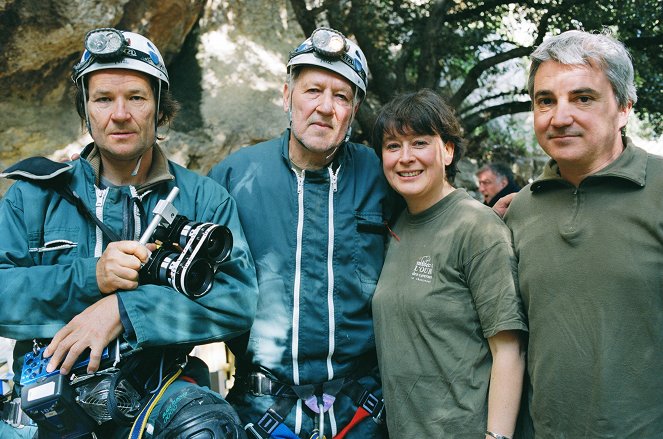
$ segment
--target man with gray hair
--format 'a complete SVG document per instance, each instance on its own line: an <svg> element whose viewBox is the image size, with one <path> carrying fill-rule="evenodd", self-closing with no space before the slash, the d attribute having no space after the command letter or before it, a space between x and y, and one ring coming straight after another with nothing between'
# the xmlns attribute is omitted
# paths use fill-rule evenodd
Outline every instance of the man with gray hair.
<svg viewBox="0 0 663 439"><path fill-rule="evenodd" d="M498 200L506 195L519 191L520 187L515 181L513 173L511 169L507 164L499 162L485 164L476 174L478 182L479 191L484 198L484 203L489 207L493 207Z"/></svg>
<svg viewBox="0 0 663 439"><path fill-rule="evenodd" d="M541 148L551 157L541 176L521 191L513 200L504 220L511 229L519 265L520 286L529 322L528 370L530 379L529 406L536 438L659 438L663 429L663 380L660 373L663 362L663 233L663 160L633 145L624 132L628 117L636 99L632 61L625 47L610 35L570 30L547 40L532 54L528 85L533 104L534 130Z"/></svg>
<svg viewBox="0 0 663 439"><path fill-rule="evenodd" d="M383 406L371 312L371 300L383 262L388 229L385 224L393 215L392 197L377 157L369 147L349 141L351 124L367 92L368 70L366 58L357 44L331 28L319 28L290 53L287 64L287 77L283 89L283 108L291 126L279 137L236 151L212 169L209 176L227 188L237 203L240 219L256 264L259 292L258 309L249 335L234 341L230 346L237 358L237 378L227 399L237 410L251 439L277 438L328 437L355 439L387 437L382 424Z"/></svg>

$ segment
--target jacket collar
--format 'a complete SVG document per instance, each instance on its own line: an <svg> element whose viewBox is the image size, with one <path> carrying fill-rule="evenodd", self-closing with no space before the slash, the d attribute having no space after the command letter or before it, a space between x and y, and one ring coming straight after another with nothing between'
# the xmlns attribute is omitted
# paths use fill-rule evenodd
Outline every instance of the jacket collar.
<svg viewBox="0 0 663 439"><path fill-rule="evenodd" d="M608 177L622 179L644 188L646 181L646 167L648 156L647 152L636 146L632 143L631 139L627 137L625 141L625 149L614 161L604 168L585 178L581 184L588 179L603 178ZM542 173L531 185L530 189L534 192L555 186L570 184L560 176L559 167L557 163L551 159L546 165Z"/></svg>
<svg viewBox="0 0 663 439"><path fill-rule="evenodd" d="M147 176L146 181L136 187L138 194L143 193L157 185L163 182L174 180L174 176L170 173L169 168L168 161L163 150L156 142L153 146L153 153L152 164ZM95 174L95 183L99 188L100 180L101 156L98 147L94 142L87 145L81 153L81 157L89 162Z"/></svg>
<svg viewBox="0 0 663 439"><path fill-rule="evenodd" d="M289 141L291 134L291 129L287 128L284 132L280 140L281 142L281 152L282 158L288 168L292 168L292 164L289 158ZM333 159L331 163L333 169L336 170L343 161L346 155L345 153L346 149L345 146L347 142L343 142L338 148ZM325 169L329 167L329 165L327 165L321 169Z"/></svg>

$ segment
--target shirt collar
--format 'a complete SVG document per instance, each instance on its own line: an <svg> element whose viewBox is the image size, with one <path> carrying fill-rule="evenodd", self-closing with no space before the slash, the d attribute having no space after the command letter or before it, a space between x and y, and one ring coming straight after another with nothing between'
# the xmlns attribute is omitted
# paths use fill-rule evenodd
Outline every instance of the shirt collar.
<svg viewBox="0 0 663 439"><path fill-rule="evenodd" d="M291 129L287 128L281 138L281 154L283 159L288 167L292 167L295 163L291 163L289 156L289 142L291 134ZM343 162L345 155L345 146L346 142L344 141L338 148L334 155L334 157L330 163L322 168L323 169L328 168L330 164L334 170L338 169L339 165Z"/></svg>
<svg viewBox="0 0 663 439"><path fill-rule="evenodd" d="M607 166L587 177L583 180L598 178L617 178L625 180L641 187L645 187L646 177L646 168L648 153L632 143L631 139L627 137L625 140L625 147L621 154L612 162ZM531 185L530 190L535 191L562 184L567 186L569 183L560 176L559 167L557 163L551 158L544 168L542 173Z"/></svg>
<svg viewBox="0 0 663 439"><path fill-rule="evenodd" d="M140 194L165 181L169 181L174 180L174 176L170 173L167 159L164 152L156 142L153 146L153 151L152 164L147 176L146 181L136 187L137 192ZM81 153L81 157L87 160L93 169L95 176L95 184L99 187L100 181L101 155L96 144L90 142Z"/></svg>

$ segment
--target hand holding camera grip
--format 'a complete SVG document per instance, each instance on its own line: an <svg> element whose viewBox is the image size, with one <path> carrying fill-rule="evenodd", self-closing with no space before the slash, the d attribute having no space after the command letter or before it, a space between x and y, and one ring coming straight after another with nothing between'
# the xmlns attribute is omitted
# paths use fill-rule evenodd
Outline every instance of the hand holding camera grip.
<svg viewBox="0 0 663 439"><path fill-rule="evenodd" d="M177 215L178 211L172 204L179 192L179 188L175 186L171 191L165 200L159 200L153 211L154 217L141 237L139 242L144 245L149 241L157 227L161 224L162 220L165 220L170 225Z"/></svg>

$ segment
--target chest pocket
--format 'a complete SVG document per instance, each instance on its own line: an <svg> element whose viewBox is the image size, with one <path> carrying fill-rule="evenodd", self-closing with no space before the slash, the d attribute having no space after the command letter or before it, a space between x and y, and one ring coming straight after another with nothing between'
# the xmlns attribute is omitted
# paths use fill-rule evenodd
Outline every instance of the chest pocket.
<svg viewBox="0 0 663 439"><path fill-rule="evenodd" d="M62 228L58 229L47 229L44 233L43 241L33 242L30 246L29 251L36 265L46 265L67 264L71 263L79 257L78 241L80 230L69 228Z"/></svg>
<svg viewBox="0 0 663 439"><path fill-rule="evenodd" d="M382 266L384 260L385 246L385 240L387 229L383 221L381 213L361 212L355 212L355 233L356 239L353 254L356 273L362 285L362 292L367 295L371 295L374 291Z"/></svg>

